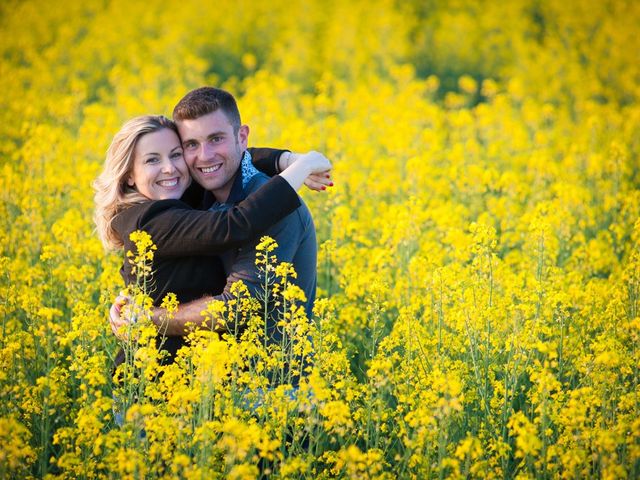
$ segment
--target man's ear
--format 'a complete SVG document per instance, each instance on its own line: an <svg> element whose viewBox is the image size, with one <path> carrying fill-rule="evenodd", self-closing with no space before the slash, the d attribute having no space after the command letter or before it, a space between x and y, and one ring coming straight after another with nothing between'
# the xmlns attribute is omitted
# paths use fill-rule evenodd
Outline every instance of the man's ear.
<svg viewBox="0 0 640 480"><path fill-rule="evenodd" d="M248 144L249 129L248 125L241 125L238 132L238 142L240 146L243 151L247 148Z"/></svg>

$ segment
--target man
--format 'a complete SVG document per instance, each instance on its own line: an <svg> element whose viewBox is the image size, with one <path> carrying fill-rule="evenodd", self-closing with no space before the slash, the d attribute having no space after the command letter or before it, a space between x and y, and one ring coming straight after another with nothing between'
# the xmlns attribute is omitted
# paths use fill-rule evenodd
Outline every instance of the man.
<svg viewBox="0 0 640 480"><path fill-rule="evenodd" d="M184 150L184 157L193 179L204 188L206 192L202 207L221 209L239 202L267 181L267 177L252 167L247 149L249 126L242 125L236 102L232 95L222 90L210 87L203 87L190 92L175 107L173 116L179 130ZM266 235L275 239L279 246L275 253L279 261L292 263L298 275L296 283L303 291L306 298L305 307L309 319L315 297L316 283L316 256L317 248L314 225L307 207L302 203L301 207L267 231ZM166 335L177 336L188 334L186 324L200 325L203 320L201 313L212 299L227 300L231 298L230 287L235 281L242 280L254 296L261 291L259 275L255 263L255 244L230 253L223 259L228 275L226 286L221 294L207 297L182 305L166 327ZM266 320L272 341L278 337L274 317ZM127 321L120 319L118 313L112 309L111 326L116 329ZM322 180L316 179L316 189L323 189ZM325 160L329 169L331 165L320 154L315 154Z"/></svg>
<svg viewBox="0 0 640 480"><path fill-rule="evenodd" d="M266 182L268 178L251 166L247 151L249 127L242 124L236 102L232 95L222 90L210 87L203 87L190 92L175 107L173 115L181 136L186 161L193 179L208 192L203 207L225 208L242 200ZM315 299L316 281L316 260L317 246L313 221L304 202L296 211L268 230L265 234L275 239L279 246L275 253L279 261L292 263L298 275L297 284L304 292L307 299L305 307L309 316ZM260 281L255 263L255 243L223 258L228 275L227 282L223 293L214 297L206 297L182 306L171 323L169 334L181 334L185 332L184 325L188 322L199 324L202 320L201 313L212 299L230 300L230 285L239 280L243 281L253 295L260 292Z"/></svg>

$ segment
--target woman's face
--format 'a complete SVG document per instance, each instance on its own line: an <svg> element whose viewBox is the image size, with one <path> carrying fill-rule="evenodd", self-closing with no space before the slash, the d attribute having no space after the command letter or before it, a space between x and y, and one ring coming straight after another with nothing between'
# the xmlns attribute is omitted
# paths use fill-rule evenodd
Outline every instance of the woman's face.
<svg viewBox="0 0 640 480"><path fill-rule="evenodd" d="M176 132L166 128L146 134L139 138L134 151L133 169L127 180L128 185L137 189L139 193L152 200L179 199L191 182L188 169L184 160L182 147Z"/></svg>

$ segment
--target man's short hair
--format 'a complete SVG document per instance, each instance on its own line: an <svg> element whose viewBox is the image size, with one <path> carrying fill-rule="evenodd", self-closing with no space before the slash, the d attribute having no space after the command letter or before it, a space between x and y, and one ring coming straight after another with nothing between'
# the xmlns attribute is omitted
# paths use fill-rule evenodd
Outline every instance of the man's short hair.
<svg viewBox="0 0 640 480"><path fill-rule="evenodd" d="M241 118L235 98L228 92L224 90L212 87L202 87L191 91L182 98L175 107L173 111L173 117L174 121L187 120L192 120L208 114L214 112L219 109L223 112L234 129L234 134L238 132L241 125Z"/></svg>

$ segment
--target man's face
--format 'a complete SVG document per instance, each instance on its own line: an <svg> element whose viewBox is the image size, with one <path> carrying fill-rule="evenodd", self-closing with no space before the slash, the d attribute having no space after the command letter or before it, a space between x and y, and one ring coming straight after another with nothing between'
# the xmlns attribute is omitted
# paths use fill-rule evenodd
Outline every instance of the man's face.
<svg viewBox="0 0 640 480"><path fill-rule="evenodd" d="M226 201L232 186L233 180L241 162L242 154L247 147L249 128L243 124L236 135L232 125L220 109L196 119L182 120L176 122L181 136L185 159L193 179L205 188L213 193L218 201Z"/></svg>

